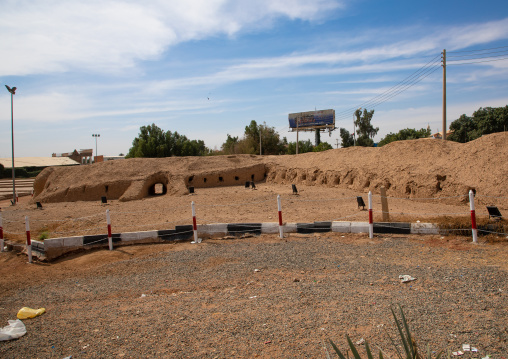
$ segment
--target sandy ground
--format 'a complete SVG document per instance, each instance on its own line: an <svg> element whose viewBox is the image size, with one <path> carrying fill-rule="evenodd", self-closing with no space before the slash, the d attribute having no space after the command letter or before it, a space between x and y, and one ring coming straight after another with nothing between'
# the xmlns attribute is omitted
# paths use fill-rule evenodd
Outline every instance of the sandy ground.
<svg viewBox="0 0 508 359"><path fill-rule="evenodd" d="M291 234L282 240L272 235L240 239L206 238L202 244L175 243L118 247L114 251L94 250L68 255L50 263L26 264L26 256L12 252L0 253L0 327L23 306L47 308L47 314L25 322L29 333L18 340L0 344L1 358L112 358L247 358L326 357L324 342L330 337L345 350L345 333L349 333L356 342L362 338L393 355L383 327L395 336L389 305L402 304L420 343L431 343L432 348L460 349L467 342L481 350L476 356L468 352L464 358L506 358L508 334L506 295L508 279L506 231L479 239L480 244L472 245L470 233L451 230L447 236L411 236L377 235L371 240L367 235L313 234L305 235ZM106 210L110 209L113 232L171 229L176 225L192 224L191 202L195 201L198 224L246 222L277 222L277 194L282 197L283 222L344 221L368 221L368 212L357 207L356 197L361 195L366 203L368 190L373 192L374 221L382 221L380 185L387 186L390 221L438 222L454 229L470 227L470 211L466 193L471 187L476 189L478 223L490 223L485 205L496 204L504 216L508 213L506 163L508 157L507 134L497 134L466 145L429 141L407 141L378 150L357 148L303 155L296 160L293 156L248 157L252 163L266 161L267 180L257 181L255 190L239 186L197 188L194 195L184 191L127 201L114 199L103 205L99 200L64 202L43 202L43 209L37 209L31 197L22 197L15 207L8 200L0 201L5 238L25 242L25 216L28 216L33 239L107 233ZM241 156L206 160L182 159L172 172L175 180L189 181L189 169L208 179L241 162ZM77 178L70 191L103 190L104 185L91 185L102 180L91 166L86 179ZM66 175L59 180L56 171L48 188L63 197ZM402 285L397 278L401 273L416 276L417 281ZM111 171L111 178L121 181L124 171ZM128 160L119 165L139 173L139 167L130 168ZM292 195L291 183L297 183L299 195ZM164 163L170 168L175 158ZM148 161L150 168L158 162Z"/></svg>
<svg viewBox="0 0 508 359"><path fill-rule="evenodd" d="M508 247L503 243L473 245L469 240L455 237L377 235L372 240L365 235L343 235L326 233L313 235L291 235L283 240L273 235L231 240L212 239L197 245L187 243L127 246L110 251L98 250L68 256L52 263L26 263L26 257L12 252L0 253L0 323L13 318L21 307L46 308L47 314L24 321L29 333L17 340L0 343L0 357L8 358L122 358L326 358L327 339L332 339L343 351L347 350L345 337L348 333L355 342L365 338L376 352L381 348L387 357L395 357L387 333L396 338L396 329L389 309L392 304L402 305L418 343L424 348L428 343L434 352L440 349L459 351L465 343L479 349L478 354L467 353L461 358L505 358L508 351L508 314L506 304L508 285ZM399 283L400 274L410 274L417 279L409 283Z"/></svg>
<svg viewBox="0 0 508 359"><path fill-rule="evenodd" d="M135 201L123 202L113 200L106 203L85 201L43 204L43 210L39 209L30 201L30 197L22 197L18 206L9 206L6 200L0 204L3 208L4 230L6 238L21 242L25 242L25 216L28 216L33 239L38 239L44 233L53 238L70 236L107 233L106 210L110 210L113 233L173 228L177 225L192 224L191 202L195 202L198 224L256 222L278 222L277 195L281 195L283 221L289 223L323 221L368 221L368 212L358 207L356 197L361 196L368 203L367 193L340 188L298 185L298 195L293 195L290 185L259 183L254 191L243 186L208 188L197 188L194 195L156 196ZM470 215L469 203L465 201L459 202L457 198L417 199L395 198L389 197L388 202L391 221L433 222L445 220L449 222L459 218L468 226ZM373 194L374 221L380 222L383 218L380 195ZM486 206L478 205L477 209L478 221L489 222ZM501 213L508 213L508 206L499 206Z"/></svg>

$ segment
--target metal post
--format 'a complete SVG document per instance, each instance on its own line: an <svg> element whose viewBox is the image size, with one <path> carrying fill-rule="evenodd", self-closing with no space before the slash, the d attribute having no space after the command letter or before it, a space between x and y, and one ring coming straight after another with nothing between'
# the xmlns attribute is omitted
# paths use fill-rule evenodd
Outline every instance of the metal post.
<svg viewBox="0 0 508 359"><path fill-rule="evenodd" d="M297 137L296 142L296 155L298 155L299 151L299 119L297 116L296 118Z"/></svg>
<svg viewBox="0 0 508 359"><path fill-rule="evenodd" d="M12 204L15 205L16 203L16 198L15 179L15 175L14 154L14 142L13 121L13 99L14 91L8 90L11 94L11 132L12 152L12 172L13 192L13 199Z"/></svg>
<svg viewBox="0 0 508 359"><path fill-rule="evenodd" d="M96 158L98 155L97 142L97 138L100 137L100 134L92 134L92 137L95 137L96 147Z"/></svg>
<svg viewBox="0 0 508 359"><path fill-rule="evenodd" d="M442 53L443 65L443 105L442 112L443 110L442 117L442 124L443 132L442 139L446 141L446 133L447 129L446 122L446 51L444 48Z"/></svg>

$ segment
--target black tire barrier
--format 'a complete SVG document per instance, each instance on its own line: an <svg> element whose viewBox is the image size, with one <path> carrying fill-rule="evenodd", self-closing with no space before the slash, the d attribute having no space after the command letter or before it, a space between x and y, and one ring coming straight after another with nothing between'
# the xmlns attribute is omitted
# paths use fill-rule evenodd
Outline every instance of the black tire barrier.
<svg viewBox="0 0 508 359"><path fill-rule="evenodd" d="M387 234L411 234L411 225L410 223L380 222L374 222L373 225L374 233Z"/></svg>
<svg viewBox="0 0 508 359"><path fill-rule="evenodd" d="M331 232L331 230L332 222L315 222L313 223L297 223L297 233L307 234L314 233L320 233Z"/></svg>
<svg viewBox="0 0 508 359"><path fill-rule="evenodd" d="M175 226L175 230L157 230L158 238L168 241L183 241L191 239L193 236L193 225L182 225L180 226Z"/></svg>
<svg viewBox="0 0 508 359"><path fill-rule="evenodd" d="M108 235L106 234L103 234L99 235L91 235L83 236L83 244L84 246L88 245L99 244L108 244ZM112 235L112 239L113 243L120 242L121 240L121 234L119 233L113 233Z"/></svg>

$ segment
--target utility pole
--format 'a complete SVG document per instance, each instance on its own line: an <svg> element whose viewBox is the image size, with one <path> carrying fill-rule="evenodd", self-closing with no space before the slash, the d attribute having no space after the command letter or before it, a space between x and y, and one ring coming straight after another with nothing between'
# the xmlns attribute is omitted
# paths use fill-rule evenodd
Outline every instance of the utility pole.
<svg viewBox="0 0 508 359"><path fill-rule="evenodd" d="M442 56L443 76L443 99L442 112L443 110L442 117L442 126L443 130L442 139L446 141L446 128L447 130L446 121L446 51L447 50L443 49Z"/></svg>
<svg viewBox="0 0 508 359"><path fill-rule="evenodd" d="M12 206L16 205L16 198L15 179L15 173L14 152L14 138L13 117L13 95L14 95L17 88L15 87L11 88L7 85L5 85L5 86L11 95L11 127L12 159L12 187L13 195Z"/></svg>

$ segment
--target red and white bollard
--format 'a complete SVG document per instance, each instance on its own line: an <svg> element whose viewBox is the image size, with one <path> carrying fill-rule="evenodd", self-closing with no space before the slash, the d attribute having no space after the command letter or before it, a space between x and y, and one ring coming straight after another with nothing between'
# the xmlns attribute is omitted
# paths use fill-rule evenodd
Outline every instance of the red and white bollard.
<svg viewBox="0 0 508 359"><path fill-rule="evenodd" d="M112 237L111 226L110 213L108 208L106 211L107 226L108 234L108 238L109 250L113 250L113 244Z"/></svg>
<svg viewBox="0 0 508 359"><path fill-rule="evenodd" d="M369 238L373 239L373 210L372 197L372 193L373 192L369 191L368 196L369 218Z"/></svg>
<svg viewBox="0 0 508 359"><path fill-rule="evenodd" d="M200 243L200 240L198 239L197 226L196 215L195 204L193 200L191 203L192 214L193 220L193 231L194 241L191 243Z"/></svg>
<svg viewBox="0 0 508 359"><path fill-rule="evenodd" d="M29 220L28 216L25 216L26 237L27 254L28 254L29 263L32 263L32 257L31 238L30 233Z"/></svg>
<svg viewBox="0 0 508 359"><path fill-rule="evenodd" d="M279 194L277 197L278 210L279 228L279 234L281 239L283 239L284 235L283 234L283 224L282 219L281 202L281 198Z"/></svg>
<svg viewBox="0 0 508 359"><path fill-rule="evenodd" d="M477 237L477 229L475 211L474 197L474 193L471 189L469 192L470 207L471 213L472 233L473 239L473 243L477 243L478 242Z"/></svg>
<svg viewBox="0 0 508 359"><path fill-rule="evenodd" d="M19 197L17 191L15 192L16 198L16 203L20 202L19 201Z"/></svg>
<svg viewBox="0 0 508 359"><path fill-rule="evenodd" d="M1 208L0 209L0 252L3 252L4 250L4 245L3 228L3 224Z"/></svg>

